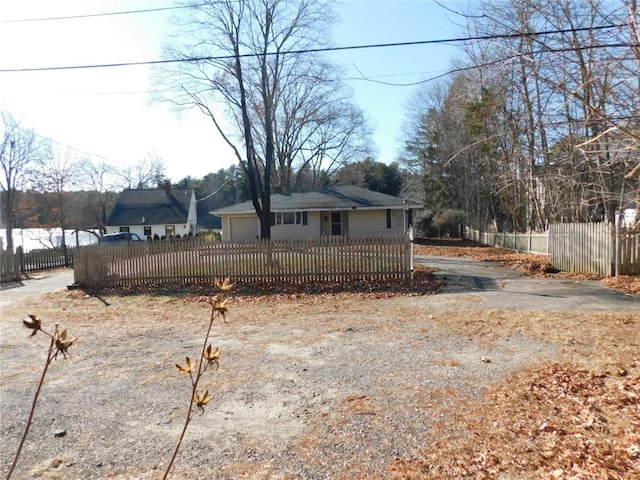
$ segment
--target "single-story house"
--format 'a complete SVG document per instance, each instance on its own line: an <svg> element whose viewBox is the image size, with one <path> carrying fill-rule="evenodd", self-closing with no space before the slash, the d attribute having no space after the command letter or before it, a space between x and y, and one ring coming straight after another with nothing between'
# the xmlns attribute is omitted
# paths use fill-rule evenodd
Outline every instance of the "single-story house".
<svg viewBox="0 0 640 480"><path fill-rule="evenodd" d="M297 238L309 238L319 236L349 236L353 237L374 236L405 232L412 225L415 211L422 208L420 204L398 197L354 186L334 186L315 192L286 194L275 194L271 196L271 238L275 240ZM222 218L222 239L226 241L243 242L252 241L260 237L260 225L251 200L211 211L211 213Z"/></svg>
<svg viewBox="0 0 640 480"><path fill-rule="evenodd" d="M162 237L182 236L196 233L197 215L195 194L193 189L182 189L172 190L168 183L163 189L144 190L126 189L119 196L106 224L107 233L126 232L137 233L142 239L155 236Z"/></svg>

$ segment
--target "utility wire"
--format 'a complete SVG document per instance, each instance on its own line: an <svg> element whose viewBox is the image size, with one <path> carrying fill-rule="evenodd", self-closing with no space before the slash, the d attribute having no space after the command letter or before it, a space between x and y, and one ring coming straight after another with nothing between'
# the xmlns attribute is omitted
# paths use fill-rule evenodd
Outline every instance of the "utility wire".
<svg viewBox="0 0 640 480"><path fill-rule="evenodd" d="M550 30L535 32L527 32L481 36L463 37L448 39L443 39L403 42L357 45L337 47L325 47L274 52L260 53L247 53L238 55L238 58L249 58L279 55L294 55L368 49L379 48L414 46L448 43L459 43L490 40L515 38L579 32L621 28L629 25L625 24L613 24L594 27L590 27ZM6 69L0 69L0 73L34 72L104 68L152 65L179 63L196 63L206 61L219 61L236 59L236 55L222 55L218 56L189 57L177 59L156 60L132 62L123 62L100 64L76 65L44 67L37 67ZM637 46L632 44L617 44L617 46Z"/></svg>
<svg viewBox="0 0 640 480"><path fill-rule="evenodd" d="M103 17L136 14L150 13L174 10L196 8L225 3L227 3L222 1L211 1L205 4L198 4L182 5L167 7L159 7L155 8L121 11L105 12L89 14L83 14L63 16L45 17L25 18L19 19L1 20L0 23L21 23L46 21L69 20L88 18ZM239 2L241 0L235 0Z"/></svg>
<svg viewBox="0 0 640 480"><path fill-rule="evenodd" d="M162 7L146 9L97 13L91 14L83 14L63 16L50 17L28 18L18 19L2 20L0 23L19 23L34 22L47 21L68 20L88 18L103 17L123 15L149 13L158 12L188 8L193 7L199 7L204 5L198 4L200 5L182 6Z"/></svg>
<svg viewBox="0 0 640 480"><path fill-rule="evenodd" d="M405 87L421 85L421 84L428 83L453 74L482 68L503 63L507 61L527 55L534 55L552 53L560 53L574 51L578 51L609 48L639 48L640 44L626 43L617 43L613 44L609 44L560 48L545 48L525 54L518 52L508 56L499 58L479 65L473 65L449 70L435 76L428 77L428 78L413 82L399 83L376 80L375 77L365 77L360 70L356 68L361 77L348 77L349 80L365 81L378 84L389 86Z"/></svg>

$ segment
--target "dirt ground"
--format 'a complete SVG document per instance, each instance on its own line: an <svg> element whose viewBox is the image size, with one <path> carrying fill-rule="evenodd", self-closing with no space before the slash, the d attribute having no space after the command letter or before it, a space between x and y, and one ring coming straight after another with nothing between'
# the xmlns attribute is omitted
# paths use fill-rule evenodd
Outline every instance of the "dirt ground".
<svg viewBox="0 0 640 480"><path fill-rule="evenodd" d="M227 322L214 324L213 343L222 349L219 370L208 372L204 384L214 395L204 414L193 419L171 478L272 479L501 478L640 478L640 306L633 302L624 310L572 311L498 306L493 299L500 295L499 287L490 292L442 286L440 279L427 276L424 266L416 284L382 288L361 285L343 293L282 290L260 295L240 288L229 308ZM49 343L42 333L30 339L21 322L29 314L36 314L50 330L56 322L80 339L70 349L70 357L52 363L15 478L66 479L70 478L161 479L182 427L190 394L190 382L174 365L199 354L210 311L205 290L190 294L90 294L76 290L59 292L11 297L9 290L0 295L0 475L7 473L26 421ZM418 254L431 255L430 246L419 246ZM466 245L448 245L453 256ZM508 277L513 291L519 279Z"/></svg>

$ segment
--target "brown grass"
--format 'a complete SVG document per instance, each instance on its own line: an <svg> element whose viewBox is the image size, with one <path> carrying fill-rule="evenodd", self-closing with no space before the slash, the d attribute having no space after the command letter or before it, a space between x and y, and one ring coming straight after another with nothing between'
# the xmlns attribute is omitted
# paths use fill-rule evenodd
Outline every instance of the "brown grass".
<svg viewBox="0 0 640 480"><path fill-rule="evenodd" d="M480 341L485 339L490 341L497 338L507 338L513 335L524 335L539 338L548 342L561 345L564 352L574 360L583 357L584 367L599 370L612 368L619 364L629 364L640 351L640 316L634 313L534 312L522 314L499 310L478 310L464 315L448 312L432 318L435 322L458 334L473 337Z"/></svg>
<svg viewBox="0 0 640 480"><path fill-rule="evenodd" d="M458 360L452 359L440 359L442 360L437 360L432 363L439 366L450 367L457 367L462 366L462 362Z"/></svg>
<svg viewBox="0 0 640 480"><path fill-rule="evenodd" d="M525 312L521 314L499 310L489 311L479 310L471 312L450 311L434 316L433 320L444 329L488 343L515 335L532 336L560 346L560 356L556 361L518 372L511 377L489 389L483 397L472 398L456 390L417 392L426 411L439 412L441 420L433 424L432 443L424 446L421 457L414 459L399 458L389 466L390 478L419 479L464 478L485 479L504 478L535 479L539 478L620 479L640 478L640 317L633 313L575 313ZM446 244L432 246L416 245L416 254L459 256L500 263L532 275L547 275L550 269L546 256L520 254L495 248L472 246L450 246ZM343 412L358 416L374 416L380 413L366 395L354 394L342 399ZM380 298L388 295L384 288L373 286L364 290L338 293L344 298ZM608 285L632 293L640 291L638 277L606 279ZM277 298L302 305L314 302L314 296L285 291L277 294ZM419 285L431 285L428 270L419 273ZM247 464L244 478L264 473ZM442 365L455 367L458 361L443 359ZM356 478L357 466L353 465L347 477ZM243 303L252 303L251 297L244 297Z"/></svg>

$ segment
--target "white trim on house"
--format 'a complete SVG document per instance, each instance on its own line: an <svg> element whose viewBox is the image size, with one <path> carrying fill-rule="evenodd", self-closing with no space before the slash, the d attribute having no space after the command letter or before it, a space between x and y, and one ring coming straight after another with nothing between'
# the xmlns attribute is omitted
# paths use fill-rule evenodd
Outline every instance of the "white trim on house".
<svg viewBox="0 0 640 480"><path fill-rule="evenodd" d="M195 235L195 230L191 230L191 224L161 225L110 225L105 227L107 234L112 233L116 233L126 231L137 234L141 239L145 239L150 235L153 239L155 234L160 238L168 236L167 232L172 227L174 227L174 231L173 236L177 236L180 235L182 237L188 235L190 231ZM146 229L150 229L149 235L146 234Z"/></svg>

